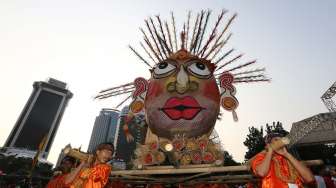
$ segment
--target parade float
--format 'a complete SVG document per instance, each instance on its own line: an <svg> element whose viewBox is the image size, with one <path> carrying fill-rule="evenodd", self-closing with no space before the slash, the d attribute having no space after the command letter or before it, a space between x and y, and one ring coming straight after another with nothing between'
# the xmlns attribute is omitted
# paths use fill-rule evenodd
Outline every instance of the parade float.
<svg viewBox="0 0 336 188"><path fill-rule="evenodd" d="M227 112L231 113L234 120L238 122L238 116L236 112L239 103L236 97L236 84L267 82L271 80L265 76L265 68L255 66L257 62L253 60L240 62L244 54L236 54L233 48L227 47L228 41L232 35L229 31L230 26L235 18L236 14L231 15L223 9L215 20L211 21L211 11L202 11L193 16L190 11L180 30L175 26L177 21L172 12L170 20L163 20L158 16L145 20L145 27L140 29L143 35L143 39L140 43L141 53L132 46L128 46L145 66L149 67L148 77L136 77L133 82L103 90L96 96L97 100L122 95L127 97L119 106L130 99L128 114L122 117L124 122L121 126L128 142L134 142L134 136L131 132L129 127L132 122L146 130L143 140L137 143L131 163L131 169L116 171L112 172L113 179L117 179L123 182L137 184L151 184L188 186L193 185L209 185L218 186L227 183L241 183L254 181L253 177L249 172L249 165L227 166L223 154L223 149L219 143L210 138L215 125L221 115L227 119Z"/></svg>

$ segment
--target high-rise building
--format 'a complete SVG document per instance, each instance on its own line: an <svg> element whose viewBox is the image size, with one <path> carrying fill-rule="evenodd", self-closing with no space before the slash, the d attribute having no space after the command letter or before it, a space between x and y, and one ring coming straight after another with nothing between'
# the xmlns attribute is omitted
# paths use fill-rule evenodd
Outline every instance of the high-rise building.
<svg viewBox="0 0 336 188"><path fill-rule="evenodd" d="M97 116L94 125L92 132L90 141L89 143L88 152L90 152L94 151L97 145L104 142L114 142L114 136L115 138L119 117L119 111L112 109L102 109L100 112L99 116Z"/></svg>
<svg viewBox="0 0 336 188"><path fill-rule="evenodd" d="M50 78L47 82L40 81L33 84L33 91L10 134L5 143L4 147L11 148L21 148L25 150L37 151L42 140L46 137L46 143L41 152L43 158L47 158L55 136L67 104L73 95L67 88L66 83Z"/></svg>

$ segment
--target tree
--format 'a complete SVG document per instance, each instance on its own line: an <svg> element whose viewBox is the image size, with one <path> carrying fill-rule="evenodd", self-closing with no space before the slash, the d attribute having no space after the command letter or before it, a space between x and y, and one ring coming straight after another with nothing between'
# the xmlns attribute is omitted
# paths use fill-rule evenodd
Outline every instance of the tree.
<svg viewBox="0 0 336 188"><path fill-rule="evenodd" d="M264 136L272 132L276 132L280 133L284 135L287 135L289 132L284 129L281 122L277 121L278 122L273 122L272 125L266 124L265 135L264 134L264 130L262 125L260 128L260 129L253 127L249 127L249 133L247 136L247 137L243 143L247 148L248 149L246 153L245 154L245 160L249 160L250 159L258 153L262 151L265 147Z"/></svg>
<svg viewBox="0 0 336 188"><path fill-rule="evenodd" d="M248 149L248 150L245 154L245 160L248 160L264 149L265 145L264 139L263 136L263 128L261 125L260 130L252 126L253 127L249 127L249 133L247 136L247 137L243 143Z"/></svg>
<svg viewBox="0 0 336 188"><path fill-rule="evenodd" d="M241 164L237 162L233 159L233 158L229 153L228 151L224 151L223 153L224 157L224 165L227 166L236 166Z"/></svg>

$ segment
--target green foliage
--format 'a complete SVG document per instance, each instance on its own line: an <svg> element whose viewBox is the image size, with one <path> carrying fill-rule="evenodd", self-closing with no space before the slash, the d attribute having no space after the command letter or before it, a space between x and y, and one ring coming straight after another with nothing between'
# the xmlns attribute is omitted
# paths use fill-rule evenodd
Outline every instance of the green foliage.
<svg viewBox="0 0 336 188"><path fill-rule="evenodd" d="M260 127L260 130L252 126L253 127L249 127L249 133L247 136L247 137L243 143L248 149L248 150L245 154L245 159L248 160L258 153L264 149L265 145L264 139L263 136L263 127Z"/></svg>
<svg viewBox="0 0 336 188"><path fill-rule="evenodd" d="M264 136L272 132L278 132L282 134L286 135L289 133L283 127L281 122L273 122L272 125L266 124L265 133L264 135L264 129L262 125L259 130L258 128L251 126L253 127L249 127L249 133L247 136L247 137L243 143L247 148L248 149L246 153L245 154L245 160L249 160L250 159L258 153L262 151L265 147Z"/></svg>
<svg viewBox="0 0 336 188"><path fill-rule="evenodd" d="M233 159L233 158L229 153L228 151L224 151L223 153L224 157L224 165L227 166L236 166L241 164L237 162Z"/></svg>

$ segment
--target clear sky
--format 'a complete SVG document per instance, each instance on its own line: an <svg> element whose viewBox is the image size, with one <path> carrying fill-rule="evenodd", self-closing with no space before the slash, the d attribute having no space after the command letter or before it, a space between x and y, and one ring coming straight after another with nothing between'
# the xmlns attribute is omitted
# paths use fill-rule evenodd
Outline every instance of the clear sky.
<svg viewBox="0 0 336 188"><path fill-rule="evenodd" d="M234 124L230 113L224 112L223 120L217 123L216 128L226 149L239 161L243 160L246 149L243 143L248 132L248 126L260 126L273 121L282 121L286 130L290 129L292 123L322 112L327 111L320 99L321 96L336 79L335 73L336 67L336 1L330 0L319 1L313 0L282 1L272 0L197 0L183 1L177 0L163 1L153 0L149 1L115 0L20 0L1 0L0 8L0 145L3 145L33 89L32 85L34 81L42 81L49 77L55 78L68 83L69 88L74 94L65 112L53 144L49 158L50 162L55 162L62 147L69 143L76 147L81 146L86 150L90 137L94 121L101 108L115 106L120 100L94 101L92 98L99 90L129 82L139 76L149 78L149 71L127 48L127 44L137 44L142 37L138 28L144 26L143 20L149 16L160 14L162 18L167 18L172 10L175 14L178 26L184 21L189 10L195 12L205 9L212 9L214 19L223 7L232 14L236 12L238 16L231 28L233 35L228 46L246 54L247 58L258 60L260 67L265 66L268 74L272 79L272 83L256 84L242 84L237 87L237 98L241 102L237 111L240 121Z"/></svg>

